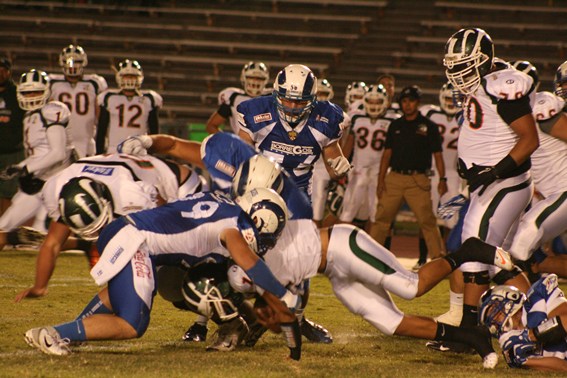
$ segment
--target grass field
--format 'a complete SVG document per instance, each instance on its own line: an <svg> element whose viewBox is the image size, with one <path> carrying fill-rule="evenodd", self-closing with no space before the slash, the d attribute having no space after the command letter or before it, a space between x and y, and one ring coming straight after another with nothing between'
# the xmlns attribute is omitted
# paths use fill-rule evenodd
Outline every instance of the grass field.
<svg viewBox="0 0 567 378"><path fill-rule="evenodd" d="M294 362L287 359L287 350L280 335L269 334L263 337L254 348L243 348L231 353L206 352L204 343L194 344L181 341L181 337L194 318L192 314L177 310L158 296L155 302L149 329L141 339L109 342L93 342L74 348L74 353L66 357L47 356L28 346L23 339L24 332L32 327L62 323L70 320L76 316L98 290L89 275L86 259L82 255L64 254L59 258L48 296L41 299L31 299L18 304L12 302L15 294L33 283L36 251L0 251L0 377L141 377L287 377L291 376L336 377L472 377L543 376L508 368L502 360L494 371L483 371L480 357L444 354L429 351L421 340L385 336L361 319L348 312L333 295L326 277L317 277L313 280L311 300L306 312L308 317L326 326L334 335L334 344L328 345L304 344L302 361ZM412 314L435 315L445 312L448 306L448 282L444 281L430 293L422 298L409 302L399 299L395 300L402 310ZM215 325L210 325L209 335L214 331Z"/></svg>

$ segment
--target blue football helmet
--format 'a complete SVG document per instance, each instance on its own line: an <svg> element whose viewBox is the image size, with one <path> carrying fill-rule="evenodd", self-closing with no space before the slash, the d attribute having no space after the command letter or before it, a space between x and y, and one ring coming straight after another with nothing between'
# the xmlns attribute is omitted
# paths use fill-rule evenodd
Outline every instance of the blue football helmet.
<svg viewBox="0 0 567 378"><path fill-rule="evenodd" d="M498 337L503 333L507 332L513 329L513 316L524 307L523 305L526 300L526 295L513 286L505 285L498 285L488 290L481 296L479 304L479 323L486 326L494 337Z"/></svg>
<svg viewBox="0 0 567 378"><path fill-rule="evenodd" d="M274 89L273 94L280 117L291 125L292 127L296 125L309 115L315 103L317 90L317 82L316 78L310 69L303 65L293 64L286 67L278 73L274 83Z"/></svg>

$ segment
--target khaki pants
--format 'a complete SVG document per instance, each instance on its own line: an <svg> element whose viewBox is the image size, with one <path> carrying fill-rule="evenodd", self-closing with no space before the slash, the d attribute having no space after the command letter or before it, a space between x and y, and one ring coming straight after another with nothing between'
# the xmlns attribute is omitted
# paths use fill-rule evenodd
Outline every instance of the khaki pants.
<svg viewBox="0 0 567 378"><path fill-rule="evenodd" d="M383 244L388 234L390 227L404 200L406 201L410 208L414 213L421 229L431 258L435 258L445 254L445 250L441 236L437 225L437 221L432 209L431 196L431 186L430 179L424 174L404 175L394 172L389 172L385 178L386 189L379 201L377 207L376 222L372 224L369 233L378 243Z"/></svg>

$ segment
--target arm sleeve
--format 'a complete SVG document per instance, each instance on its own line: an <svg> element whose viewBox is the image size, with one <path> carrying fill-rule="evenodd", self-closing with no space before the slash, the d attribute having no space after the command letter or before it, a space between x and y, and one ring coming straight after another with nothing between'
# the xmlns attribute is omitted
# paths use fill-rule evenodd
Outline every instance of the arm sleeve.
<svg viewBox="0 0 567 378"><path fill-rule="evenodd" d="M109 123L110 117L109 113L107 109L101 106L100 109L99 121L98 121L96 137L96 153L101 154L105 152L105 147L106 137L108 130Z"/></svg>
<svg viewBox="0 0 567 378"><path fill-rule="evenodd" d="M512 101L502 100L498 101L497 106L497 111L500 116L508 125L524 115L532 113L529 96L525 96L517 100L510 100Z"/></svg>
<svg viewBox="0 0 567 378"><path fill-rule="evenodd" d="M148 121L148 125L149 133L152 134L159 134L159 120L158 113L159 109L157 108L153 108L149 115Z"/></svg>
<svg viewBox="0 0 567 378"><path fill-rule="evenodd" d="M217 111L217 113L226 119L230 118L232 114L231 108L228 104L224 103L222 103L219 107Z"/></svg>

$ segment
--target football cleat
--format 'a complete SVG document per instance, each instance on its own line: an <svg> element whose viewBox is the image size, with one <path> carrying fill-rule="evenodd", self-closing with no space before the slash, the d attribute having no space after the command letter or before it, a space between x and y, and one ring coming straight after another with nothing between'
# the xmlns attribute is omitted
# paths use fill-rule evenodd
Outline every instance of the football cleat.
<svg viewBox="0 0 567 378"><path fill-rule="evenodd" d="M426 347L432 350L443 352L449 352L459 354L470 354L472 355L476 354L475 350L471 347L465 344L461 343L445 341L426 341Z"/></svg>
<svg viewBox="0 0 567 378"><path fill-rule="evenodd" d="M510 271L514 268L514 264L512 260L512 258L510 254L499 247L497 247L495 252L494 261L493 265L505 270Z"/></svg>
<svg viewBox="0 0 567 378"><path fill-rule="evenodd" d="M267 330L267 328L258 323L253 323L253 324L249 326L249 331L245 336L243 342L243 344L247 347L253 347Z"/></svg>
<svg viewBox="0 0 567 378"><path fill-rule="evenodd" d="M182 338L182 340L189 342L193 341L194 342L202 342L206 341L206 338L208 330L207 326L197 323L193 323L195 324L191 325Z"/></svg>
<svg viewBox="0 0 567 378"><path fill-rule="evenodd" d="M333 339L329 331L322 326L307 319L303 317L300 327L302 335L312 342L317 343L323 343L328 344L332 343Z"/></svg>
<svg viewBox="0 0 567 378"><path fill-rule="evenodd" d="M20 244L33 247L39 247L43 242L46 236L46 233L40 231L30 227L22 226L17 228L16 233L17 231L17 237Z"/></svg>
<svg viewBox="0 0 567 378"><path fill-rule="evenodd" d="M70 354L71 351L69 347L70 339L62 339L57 331L52 327L41 327L39 328L32 328L25 333L25 340L27 344L41 351L46 354L57 355L61 356Z"/></svg>
<svg viewBox="0 0 567 378"><path fill-rule="evenodd" d="M486 369L494 369L496 366L498 362L498 355L494 352L489 354L483 358L483 367Z"/></svg>
<svg viewBox="0 0 567 378"><path fill-rule="evenodd" d="M220 325L214 335L216 338L211 344L206 347L206 351L214 351L229 352L235 349L241 343L245 336L249 331L247 324L241 316L233 319Z"/></svg>

